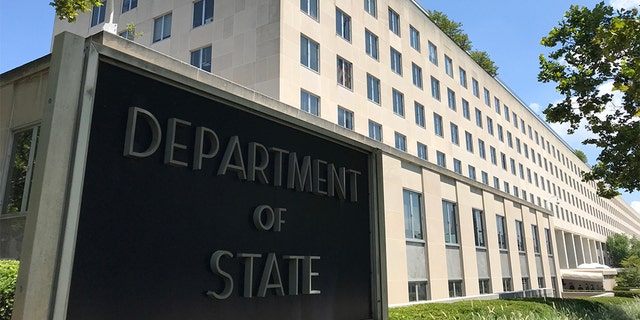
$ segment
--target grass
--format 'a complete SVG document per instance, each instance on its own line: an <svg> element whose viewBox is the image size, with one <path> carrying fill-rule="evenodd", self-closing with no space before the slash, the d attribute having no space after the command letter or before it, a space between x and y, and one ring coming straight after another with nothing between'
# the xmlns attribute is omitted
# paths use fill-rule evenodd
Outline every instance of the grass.
<svg viewBox="0 0 640 320"><path fill-rule="evenodd" d="M549 298L536 298L504 300L463 301L454 303L433 303L416 305L405 307L393 308L389 309L389 320L398 320L438 319L475 320L599 320L604 319L627 320L635 320L640 319L640 299L613 297L604 297L600 298L585 298L571 299Z"/></svg>

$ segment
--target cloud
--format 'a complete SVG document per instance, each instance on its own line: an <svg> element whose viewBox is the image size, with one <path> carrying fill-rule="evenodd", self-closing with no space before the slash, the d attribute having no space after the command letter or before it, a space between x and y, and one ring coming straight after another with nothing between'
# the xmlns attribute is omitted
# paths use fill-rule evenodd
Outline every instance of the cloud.
<svg viewBox="0 0 640 320"><path fill-rule="evenodd" d="M625 8L625 9L629 9L633 7L640 7L640 0L610 0L610 5L616 9Z"/></svg>
<svg viewBox="0 0 640 320"><path fill-rule="evenodd" d="M630 204L630 205L633 209L639 213L640 213L640 201L632 201Z"/></svg>

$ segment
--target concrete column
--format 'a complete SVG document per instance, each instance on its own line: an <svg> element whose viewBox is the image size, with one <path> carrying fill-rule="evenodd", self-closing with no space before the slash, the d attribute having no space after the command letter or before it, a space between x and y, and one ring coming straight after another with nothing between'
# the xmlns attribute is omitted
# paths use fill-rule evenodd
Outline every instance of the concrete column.
<svg viewBox="0 0 640 320"><path fill-rule="evenodd" d="M556 253L558 257L559 269L567 269L568 267L567 247L566 247L564 231L560 230L555 230L556 248L557 253Z"/></svg>
<svg viewBox="0 0 640 320"><path fill-rule="evenodd" d="M13 319L48 319L52 317L61 261L61 245L69 207L68 196L72 193L70 179L73 166L78 123L81 116L80 101L84 74L85 49L85 40L81 37L66 32L55 37L51 58L47 91L44 103L43 120L32 186L32 194L29 202L30 214L26 222L20 269L16 286ZM66 296L59 298L66 301Z"/></svg>
<svg viewBox="0 0 640 320"><path fill-rule="evenodd" d="M567 250L567 266L569 269L578 267L577 266L577 258L576 254L575 243L573 238L573 234L569 233L564 233L564 238Z"/></svg>
<svg viewBox="0 0 640 320"><path fill-rule="evenodd" d="M582 244L582 237L578 235L574 235L573 238L575 249L576 257L576 261L577 265L579 265L585 263L585 251Z"/></svg>

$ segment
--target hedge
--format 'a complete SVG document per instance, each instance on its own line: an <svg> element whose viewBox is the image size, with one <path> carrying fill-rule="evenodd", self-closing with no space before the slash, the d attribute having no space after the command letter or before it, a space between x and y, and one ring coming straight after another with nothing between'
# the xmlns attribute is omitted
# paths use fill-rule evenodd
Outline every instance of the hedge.
<svg viewBox="0 0 640 320"><path fill-rule="evenodd" d="M13 260L0 260L0 320L10 320L11 318L14 298L15 290L15 285L18 273L19 261Z"/></svg>

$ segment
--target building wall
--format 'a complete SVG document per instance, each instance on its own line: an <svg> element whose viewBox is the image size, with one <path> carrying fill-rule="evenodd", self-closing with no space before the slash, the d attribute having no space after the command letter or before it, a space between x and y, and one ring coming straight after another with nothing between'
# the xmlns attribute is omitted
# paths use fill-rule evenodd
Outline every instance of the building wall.
<svg viewBox="0 0 640 320"><path fill-rule="evenodd" d="M512 278L512 290L522 290L522 277L528 277L531 288L536 289L538 276L543 275L548 288L554 278L558 284L557 268L574 268L585 262L606 262L603 243L613 232L640 236L640 218L622 199L605 200L597 197L595 184L581 182L580 172L590 169L573 154L572 149L547 126L505 85L485 72L460 48L431 22L423 9L411 0L376 0L377 9L373 16L364 10L363 0L319 1L317 18L301 11L300 2L215 0L213 22L192 29L193 2L184 0L141 1L136 9L120 14L121 1L114 1L114 18L120 32L129 21L145 34L134 41L188 63L191 51L212 44L212 72L296 107L301 107L301 90L320 97L319 118L338 124L338 107L353 111L353 131L369 137L369 121L382 125L382 143L395 147L396 133L406 138L405 156L384 158L385 206L390 303L400 303L408 301L407 283L414 266L407 264L407 242L401 229L404 224L402 189L421 193L424 209L425 247L430 300L449 297L447 285L456 269L461 271L465 295L476 295L478 277L482 270L476 263L480 257L472 239L473 224L468 215L473 208L484 210L487 230L486 258L491 272L491 287L494 292L502 291L502 277ZM442 199L456 202L460 219L460 246L452 249L444 244ZM301 35L319 45L319 69L315 71L301 64ZM173 13L173 29L170 38L153 43L153 20L168 12ZM91 14L84 14L74 26L57 20L54 35L67 29L85 36L97 32L102 26L89 27ZM505 216L510 250L500 252L495 235L495 215ZM347 88L337 82L337 57L352 63L352 88ZM336 34L336 12L337 8L351 18L351 36L348 41ZM524 256L515 250L515 220L522 221L527 247ZM380 103L372 102L367 95L367 74L380 80ZM365 29L378 37L378 56L375 60L365 52ZM541 250L540 258L532 253L531 224L537 225ZM391 47L401 54L401 73L391 71ZM392 90L402 93L405 112L394 112ZM399 15L399 35L389 30L389 9ZM554 257L546 255L544 228L549 228L553 241ZM424 106L424 127L416 124L415 102ZM420 50L411 47L410 28L419 31ZM421 69L422 87L413 84L413 64ZM431 78L439 80L441 98L435 99L432 93ZM416 158L418 142L426 146L426 162ZM429 60L429 42L437 48L437 64ZM442 136L435 133L435 115L442 118ZM451 124L458 127L458 143L452 140ZM436 168L439 153L445 156L444 168ZM449 104L448 89L455 93L455 108ZM466 148L465 133L471 136L472 149ZM446 58L451 58L451 73L446 70ZM479 139L484 142L484 158L480 153ZM466 71L466 87L461 80L461 70ZM469 103L468 116L463 109L463 100ZM492 159L491 149L495 151L495 163ZM399 159L414 159L406 163Z"/></svg>
<svg viewBox="0 0 640 320"><path fill-rule="evenodd" d="M9 179L16 180L15 173L11 172L12 168L11 161L12 150L17 143L14 138L15 134L26 133L31 136L33 129L38 127L42 118L42 108L45 102L45 94L48 76L47 58L32 62L19 70L11 70L0 77L0 177L3 177L0 181L0 250L3 258L19 259L26 218L28 214L27 199L10 211L6 209L10 203L8 195ZM38 159L32 159L25 169L30 178L33 164ZM12 190L20 198L24 194L19 190ZM23 185L27 188L31 180L26 180ZM28 140L26 144L30 145Z"/></svg>

